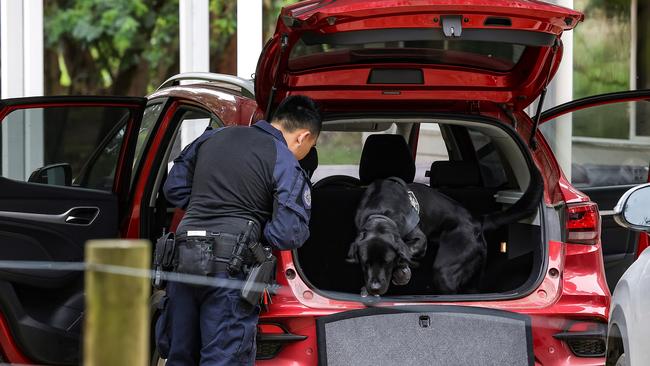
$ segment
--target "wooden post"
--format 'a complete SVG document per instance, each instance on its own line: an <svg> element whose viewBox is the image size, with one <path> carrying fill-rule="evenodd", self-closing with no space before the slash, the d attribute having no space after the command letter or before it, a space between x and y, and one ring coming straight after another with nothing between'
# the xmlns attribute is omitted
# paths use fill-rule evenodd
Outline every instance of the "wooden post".
<svg viewBox="0 0 650 366"><path fill-rule="evenodd" d="M86 249L85 296L86 305L85 320L83 365L88 366L108 366L121 365L144 366L149 363L149 340L150 334L149 315L150 279L146 277L111 273L103 271L99 268L93 268L93 265L108 265L129 267L140 270L149 270L151 259L151 244L145 240L92 240L87 242Z"/></svg>

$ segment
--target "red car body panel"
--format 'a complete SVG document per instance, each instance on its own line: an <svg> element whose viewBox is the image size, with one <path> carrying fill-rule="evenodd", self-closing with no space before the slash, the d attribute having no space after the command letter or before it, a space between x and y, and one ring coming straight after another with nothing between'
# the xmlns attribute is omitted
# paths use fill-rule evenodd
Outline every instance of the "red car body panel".
<svg viewBox="0 0 650 366"><path fill-rule="evenodd" d="M367 85L370 67L362 65L347 65L291 72L288 60L288 52L282 52L282 36L287 35L287 50L291 49L304 33L312 32L323 35L361 30L392 29L442 29L442 16L459 14L463 16L462 29L509 30L544 33L559 36L565 30L571 29L584 18L581 13L539 1L491 1L479 0L451 1L428 0L374 1L348 0L343 1L309 1L298 3L283 9L276 27L276 33L263 50L256 72L256 97L259 106L265 109L269 102L271 89L274 85L278 88L270 105L275 105L287 95L293 93L305 94L317 99L327 107L329 100L362 100L382 98L382 92L389 88L402 91L388 100L400 101L427 100L490 100L494 102L512 104L518 111L531 103L540 93L546 82L556 71L561 59L561 46L558 54L554 55L552 47L529 47L515 67L508 71L499 72L460 66L426 64L409 66L421 67L425 73L425 85ZM511 25L485 25L486 19L493 17L507 17ZM403 67L404 64L391 65L382 63L380 68Z"/></svg>
<svg viewBox="0 0 650 366"><path fill-rule="evenodd" d="M24 355L16 343L12 335L11 330L3 314L0 313L0 345L3 354L9 362L13 363L22 364L28 364L32 363L28 357Z"/></svg>

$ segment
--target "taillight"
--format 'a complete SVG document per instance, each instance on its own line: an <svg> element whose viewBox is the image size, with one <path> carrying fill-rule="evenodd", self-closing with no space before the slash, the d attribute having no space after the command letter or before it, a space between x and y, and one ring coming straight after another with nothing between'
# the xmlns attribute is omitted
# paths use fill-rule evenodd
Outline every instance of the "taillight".
<svg viewBox="0 0 650 366"><path fill-rule="evenodd" d="M587 202L589 203L571 204L567 206L567 218L566 222L567 238L567 242L571 243L588 244L595 244L597 243L600 231L600 217L597 204L593 202Z"/></svg>

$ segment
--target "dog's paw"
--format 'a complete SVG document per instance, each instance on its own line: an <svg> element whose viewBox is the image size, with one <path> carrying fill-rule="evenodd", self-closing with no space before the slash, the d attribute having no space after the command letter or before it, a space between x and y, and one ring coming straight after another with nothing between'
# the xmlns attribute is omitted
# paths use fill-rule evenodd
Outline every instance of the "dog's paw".
<svg viewBox="0 0 650 366"><path fill-rule="evenodd" d="M360 292L360 296L365 298L365 296L366 298L369 294L365 286L361 288Z"/></svg>
<svg viewBox="0 0 650 366"><path fill-rule="evenodd" d="M410 267L406 266L402 267L400 267L396 269L393 273L392 280L392 284L402 286L400 285L405 285L410 281L411 277L411 271Z"/></svg>

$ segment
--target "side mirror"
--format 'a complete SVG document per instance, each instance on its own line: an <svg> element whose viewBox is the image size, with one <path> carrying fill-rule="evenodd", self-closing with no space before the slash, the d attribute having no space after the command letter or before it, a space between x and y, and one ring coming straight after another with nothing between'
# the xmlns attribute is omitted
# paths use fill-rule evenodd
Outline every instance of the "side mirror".
<svg viewBox="0 0 650 366"><path fill-rule="evenodd" d="M37 169L29 176L28 182L52 185L71 186L72 182L72 173L70 164L66 163L59 163L45 166Z"/></svg>
<svg viewBox="0 0 650 366"><path fill-rule="evenodd" d="M650 231L650 184L644 184L632 188L625 193L619 200L614 209L614 220L620 225L626 228L637 231Z"/></svg>

